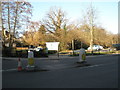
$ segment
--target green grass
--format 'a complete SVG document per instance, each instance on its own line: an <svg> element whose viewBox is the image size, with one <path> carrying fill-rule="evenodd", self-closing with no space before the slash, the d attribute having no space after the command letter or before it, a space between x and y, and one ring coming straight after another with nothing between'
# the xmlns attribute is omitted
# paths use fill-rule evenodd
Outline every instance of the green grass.
<svg viewBox="0 0 120 90"><path fill-rule="evenodd" d="M93 55L103 55L116 53L116 51L104 52L100 52L102 51L98 52L93 52L93 54L90 52L86 52L86 56ZM72 53L68 54L71 56L79 56L79 52L74 52L74 54ZM117 51L117 53L120 53L120 51Z"/></svg>

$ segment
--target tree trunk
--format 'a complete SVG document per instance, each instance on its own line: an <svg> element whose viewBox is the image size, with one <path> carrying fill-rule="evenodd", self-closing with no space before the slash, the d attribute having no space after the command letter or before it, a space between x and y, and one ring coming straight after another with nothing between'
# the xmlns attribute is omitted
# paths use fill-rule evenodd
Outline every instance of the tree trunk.
<svg viewBox="0 0 120 90"><path fill-rule="evenodd" d="M0 22L2 30L2 38L4 42L4 29L2 16L2 2L0 0Z"/></svg>
<svg viewBox="0 0 120 90"><path fill-rule="evenodd" d="M93 11L91 6L90 17L90 30L91 38L90 42L91 52L93 55L93 48L94 38L93 35L94 37L93 33L94 29L93 31Z"/></svg>
<svg viewBox="0 0 120 90"><path fill-rule="evenodd" d="M72 46L73 56L74 54L74 40L72 40Z"/></svg>
<svg viewBox="0 0 120 90"><path fill-rule="evenodd" d="M91 38L90 42L91 52L93 55L93 26L91 26L91 31L90 29L91 34Z"/></svg>
<svg viewBox="0 0 120 90"><path fill-rule="evenodd" d="M10 22L10 10L9 1L8 4L8 25L9 37L9 47L12 47L12 43L11 39L12 39L11 35L11 31Z"/></svg>
<svg viewBox="0 0 120 90"><path fill-rule="evenodd" d="M13 33L13 37L15 37L14 34L15 36L15 31L17 23L18 11L18 4L17 2L16 7L15 13L16 13L14 25Z"/></svg>

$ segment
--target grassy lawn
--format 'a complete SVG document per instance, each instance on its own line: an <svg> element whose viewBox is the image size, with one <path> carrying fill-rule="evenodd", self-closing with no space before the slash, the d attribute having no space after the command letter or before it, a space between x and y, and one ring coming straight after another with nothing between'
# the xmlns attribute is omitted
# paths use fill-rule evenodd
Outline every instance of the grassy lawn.
<svg viewBox="0 0 120 90"><path fill-rule="evenodd" d="M99 51L93 52L93 56L94 55L99 55L112 54L117 53L115 54L120 54L120 50L118 51L108 51L110 52L106 51L107 52ZM79 52L74 52L74 55L72 51L73 50L67 50L65 51L59 52L60 55L66 55L75 56L79 56ZM88 51L86 51L86 54L87 56L92 55L92 53Z"/></svg>

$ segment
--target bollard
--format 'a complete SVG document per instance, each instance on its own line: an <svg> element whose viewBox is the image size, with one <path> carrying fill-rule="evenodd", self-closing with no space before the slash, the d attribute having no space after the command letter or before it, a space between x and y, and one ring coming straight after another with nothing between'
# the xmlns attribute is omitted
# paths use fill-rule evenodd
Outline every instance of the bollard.
<svg viewBox="0 0 120 90"><path fill-rule="evenodd" d="M28 64L26 68L26 69L30 71L30 70L34 70L35 66L34 65L34 55L33 50L28 50Z"/></svg>
<svg viewBox="0 0 120 90"><path fill-rule="evenodd" d="M78 62L82 62L86 60L86 53L84 48L81 48L80 51L79 55L79 59Z"/></svg>

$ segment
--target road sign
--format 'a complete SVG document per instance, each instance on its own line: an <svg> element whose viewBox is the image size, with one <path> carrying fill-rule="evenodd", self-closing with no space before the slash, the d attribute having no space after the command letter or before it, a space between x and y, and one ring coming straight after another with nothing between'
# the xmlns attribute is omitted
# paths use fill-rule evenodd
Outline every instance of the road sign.
<svg viewBox="0 0 120 90"><path fill-rule="evenodd" d="M49 50L57 50L58 51L59 42L46 42L46 46L48 49Z"/></svg>

